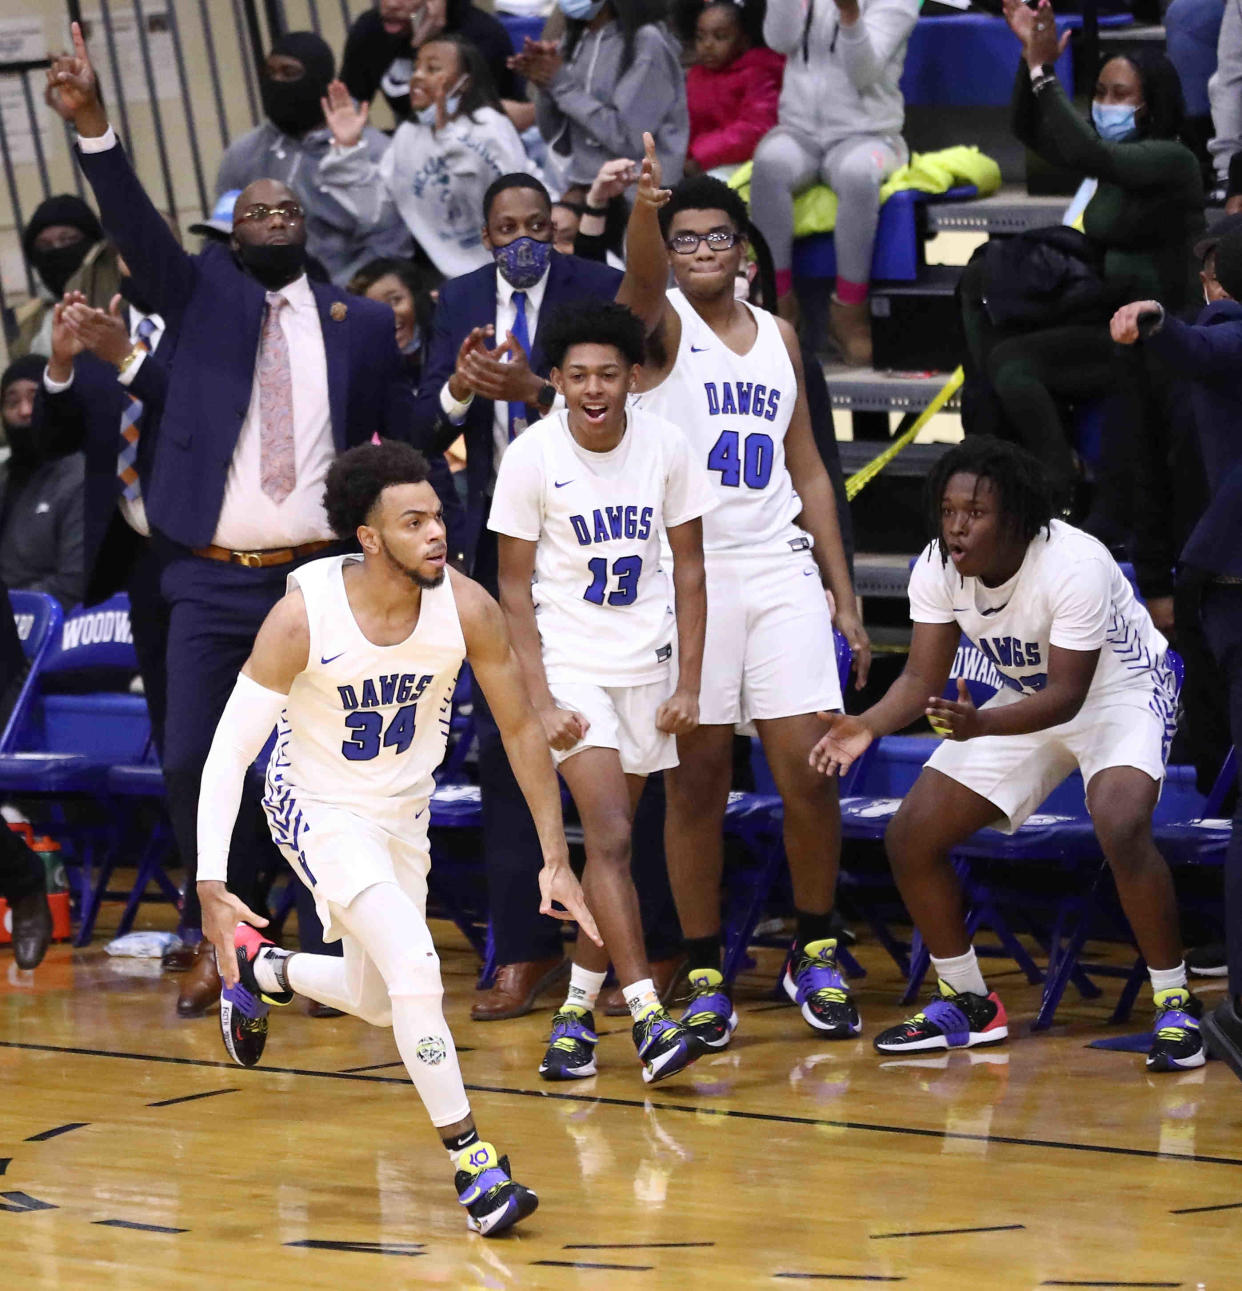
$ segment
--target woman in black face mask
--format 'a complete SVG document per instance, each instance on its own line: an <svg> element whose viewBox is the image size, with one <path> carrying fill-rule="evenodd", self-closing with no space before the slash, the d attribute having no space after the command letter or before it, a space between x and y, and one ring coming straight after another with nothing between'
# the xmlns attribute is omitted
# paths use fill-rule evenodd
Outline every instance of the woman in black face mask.
<svg viewBox="0 0 1242 1291"><path fill-rule="evenodd" d="M304 211L307 252L322 264L331 280L343 286L363 264L377 257L400 252L401 234L361 234L350 211L333 197L320 191L314 180L318 166L331 147L331 135L325 125L321 103L335 74L334 57L326 42L312 32L293 32L281 37L272 45L259 86L266 120L255 129L233 141L224 156L217 176L216 193L240 190L261 179L275 180L291 188ZM377 162L387 148L387 138L369 125L359 137L366 155Z"/></svg>

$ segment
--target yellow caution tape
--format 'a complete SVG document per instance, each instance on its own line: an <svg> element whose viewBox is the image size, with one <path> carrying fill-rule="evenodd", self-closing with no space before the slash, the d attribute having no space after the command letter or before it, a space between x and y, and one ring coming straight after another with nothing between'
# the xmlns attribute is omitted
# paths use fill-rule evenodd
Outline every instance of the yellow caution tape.
<svg viewBox="0 0 1242 1291"><path fill-rule="evenodd" d="M911 427L895 440L871 461L846 480L846 495L850 501L914 439L933 416L940 412L961 387L964 377L963 369L959 366L938 393L921 412Z"/></svg>

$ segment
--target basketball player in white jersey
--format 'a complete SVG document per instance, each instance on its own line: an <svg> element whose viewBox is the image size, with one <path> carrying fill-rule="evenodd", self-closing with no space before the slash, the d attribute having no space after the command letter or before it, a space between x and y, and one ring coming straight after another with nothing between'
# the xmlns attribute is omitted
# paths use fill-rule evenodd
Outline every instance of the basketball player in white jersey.
<svg viewBox="0 0 1242 1291"><path fill-rule="evenodd" d="M309 563L290 576L288 592L266 618L218 726L202 779L199 814L199 883L206 933L214 944L224 984L220 1016L227 1049L242 1066L257 1063L266 1041L268 1004L288 1003L294 991L394 1031L398 1051L453 1162L458 1196L473 1231L497 1234L535 1210L536 1196L510 1178L508 1160L478 1138L443 1010L439 962L426 923L429 797L445 748L455 681L465 659L490 703L541 840L545 861L540 877L543 913L577 918L589 936L598 936L568 862L558 787L542 725L532 709L496 603L476 584L446 568L445 528L424 458L409 446L388 442L357 447L337 459L328 472L324 505L331 528L343 539L356 536L363 552ZM275 725L277 738L268 766L265 804L272 835L300 880L311 888L327 939L343 942L343 958L281 951L254 929L265 924L225 887L227 853L245 775Z"/></svg>
<svg viewBox="0 0 1242 1291"><path fill-rule="evenodd" d="M831 918L840 854L840 822L835 786L812 775L807 756L825 729L821 713L843 706L835 660L832 613L854 652L860 685L865 681L870 651L856 608L830 481L813 440L797 339L789 324L734 298L734 281L745 260L746 209L735 192L709 176L686 179L672 194L660 189L653 144L646 135L647 149L627 235L627 273L617 297L645 321L654 354L640 376L640 406L673 422L684 432L710 480L719 504L702 522L708 607L698 730L678 738L679 767L667 775L666 849L673 891L687 946L693 998L682 1020L715 1048L726 1045L738 1020L721 975L720 887L723 862L722 828L732 770L734 724L753 721L784 805L783 828L797 911L797 932L783 986L809 1024L827 1038L858 1035L860 1019L836 966ZM677 288L666 291L670 260Z"/></svg>
<svg viewBox="0 0 1242 1291"><path fill-rule="evenodd" d="M624 305L592 304L560 310L542 330L542 344L566 408L545 418L510 445L498 473L489 524L499 535L500 596L527 685L583 824L586 858L582 888L605 939L602 951L581 939L575 951L567 1002L553 1017L551 1042L539 1073L552 1081L595 1075L594 1006L611 959L633 1020L633 1035L647 1083L674 1075L707 1051L698 1038L670 1018L661 1006L646 958L637 897L630 874L632 818L648 774L676 766L676 740L697 726L705 612L701 519L716 504L704 471L676 426L625 405L644 359L644 327ZM661 534L666 532L675 560L671 581L661 564Z"/></svg>
<svg viewBox="0 0 1242 1291"><path fill-rule="evenodd" d="M1091 536L1054 518L1051 494L1035 459L1013 445L984 437L970 437L939 460L928 481L929 527L936 535L913 567L909 588L913 636L907 667L882 700L860 716L835 715L811 759L828 776L846 768L879 736L901 729L925 712L946 739L933 754L887 830L886 846L903 899L930 950L940 985L926 1010L875 1037L876 1048L887 1054L997 1043L1008 1035L1006 1012L995 992L988 992L966 930L961 885L948 857L954 846L985 826L1014 830L1076 766L1082 772L1089 812L1139 949L1148 963L1157 1014L1146 1068L1163 1073L1201 1066L1206 1059L1199 1031L1200 1004L1188 990L1171 873L1152 840L1151 825L1177 715L1179 688L1163 638L1105 547ZM960 679L956 702L941 697L962 636L982 650L1004 680L1004 688L977 710Z"/></svg>

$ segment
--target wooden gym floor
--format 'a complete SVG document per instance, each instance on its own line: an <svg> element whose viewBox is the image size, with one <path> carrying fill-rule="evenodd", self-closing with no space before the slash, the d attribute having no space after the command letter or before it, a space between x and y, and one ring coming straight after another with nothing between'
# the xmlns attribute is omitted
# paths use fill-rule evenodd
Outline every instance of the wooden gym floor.
<svg viewBox="0 0 1242 1291"><path fill-rule="evenodd" d="M21 974L0 950L0 1284L8 1291L61 1287L151 1291L218 1285L234 1288L608 1288L612 1291L812 1285L1013 1291L1044 1287L1159 1287L1233 1291L1242 1286L1242 1087L1220 1063L1183 1076L1147 1076L1140 1056L1087 1048L1092 1039L1144 1028L1146 1015L1120 1032L1106 1023L1116 985L1089 1005L1071 993L1053 1034L1026 1035L1038 994L1013 972L991 974L1020 1032L1003 1048L904 1061L880 1060L869 1039L901 1015L892 963L871 943L857 951L870 976L856 987L865 1035L848 1044L818 1042L793 1009L772 1002L775 951L739 987L740 1030L730 1050L651 1090L642 1084L624 1019L601 1019L600 1074L588 1082L548 1087L535 1075L554 998L525 1020L477 1025L467 1019L475 963L453 928L439 924L449 1014L480 1129L512 1157L516 1174L541 1194L541 1210L509 1237L489 1242L468 1233L452 1192L447 1161L398 1062L391 1036L351 1019L310 1021L301 1003L276 1011L263 1066L247 1072L226 1061L214 1017L185 1023L173 1015L177 981L138 961L109 960L100 948L116 913L104 909L101 940L82 953L56 946L36 974Z"/></svg>

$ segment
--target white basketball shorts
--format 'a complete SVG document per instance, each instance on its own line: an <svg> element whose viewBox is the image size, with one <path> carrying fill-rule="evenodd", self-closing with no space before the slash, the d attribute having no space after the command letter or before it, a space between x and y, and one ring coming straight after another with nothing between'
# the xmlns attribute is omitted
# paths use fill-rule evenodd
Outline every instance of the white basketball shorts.
<svg viewBox="0 0 1242 1291"><path fill-rule="evenodd" d="M604 687L590 683L549 682L549 687L558 706L580 712L590 724L586 736L567 751L551 750L558 766L567 759L588 748L607 748L617 750L625 774L646 775L678 765L675 736L659 730L656 725L656 715L662 703L673 693L672 676L665 680L626 687Z"/></svg>
<svg viewBox="0 0 1242 1291"><path fill-rule="evenodd" d="M762 554L710 553L704 557L708 606L700 699L701 724L734 725L758 719L772 719L825 711L838 711L843 707L830 612L816 563L810 549Z"/></svg>
<svg viewBox="0 0 1242 1291"><path fill-rule="evenodd" d="M1059 726L1031 734L982 737L966 741L944 740L926 764L994 803L1001 815L994 827L1010 834L1041 805L1054 788L1077 768L1086 786L1099 771L1115 767L1135 767L1162 785L1170 743L1176 726L1176 693L1161 678L1146 687L1137 685L1096 700L1089 698L1075 718ZM1018 701L1013 692L1003 691L983 707Z"/></svg>

